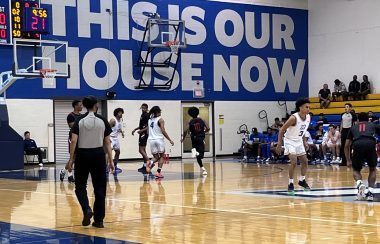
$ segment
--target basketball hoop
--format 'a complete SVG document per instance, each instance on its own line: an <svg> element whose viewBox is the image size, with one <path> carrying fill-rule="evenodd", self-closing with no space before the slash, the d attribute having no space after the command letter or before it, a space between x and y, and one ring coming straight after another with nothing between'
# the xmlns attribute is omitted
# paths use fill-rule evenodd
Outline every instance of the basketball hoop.
<svg viewBox="0 0 380 244"><path fill-rule="evenodd" d="M56 69L40 69L39 71L42 77L47 78L51 78L49 79L55 78L57 71Z"/></svg>
<svg viewBox="0 0 380 244"><path fill-rule="evenodd" d="M171 49L171 53L178 54L179 46L179 42L177 41L166 41L165 44L165 46L169 47Z"/></svg>

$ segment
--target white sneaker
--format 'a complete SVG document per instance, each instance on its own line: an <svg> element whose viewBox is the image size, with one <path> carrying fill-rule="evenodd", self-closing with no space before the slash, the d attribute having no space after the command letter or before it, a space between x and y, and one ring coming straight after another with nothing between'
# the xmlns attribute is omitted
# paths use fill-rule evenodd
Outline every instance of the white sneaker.
<svg viewBox="0 0 380 244"><path fill-rule="evenodd" d="M206 170L202 170L202 175L207 175L208 174Z"/></svg>
<svg viewBox="0 0 380 244"><path fill-rule="evenodd" d="M39 166L42 167L43 167L43 163L39 163Z"/></svg>
<svg viewBox="0 0 380 244"><path fill-rule="evenodd" d="M357 187L358 191L356 199L360 201L360 200L364 200L366 197L366 192L365 194L366 186L362 183Z"/></svg>

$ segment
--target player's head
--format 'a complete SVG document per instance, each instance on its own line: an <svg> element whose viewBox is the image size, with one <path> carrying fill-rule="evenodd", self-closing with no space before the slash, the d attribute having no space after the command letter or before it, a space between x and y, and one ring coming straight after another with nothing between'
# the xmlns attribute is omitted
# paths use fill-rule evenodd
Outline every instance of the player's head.
<svg viewBox="0 0 380 244"><path fill-rule="evenodd" d="M372 111L368 111L368 116L371 117L373 116L373 112Z"/></svg>
<svg viewBox="0 0 380 244"><path fill-rule="evenodd" d="M334 82L335 85L338 85L342 82L338 79L336 79Z"/></svg>
<svg viewBox="0 0 380 244"><path fill-rule="evenodd" d="M92 110L97 111L98 107L97 106L98 101L96 97L92 96L87 96L83 98L82 103L84 107L88 110Z"/></svg>
<svg viewBox="0 0 380 244"><path fill-rule="evenodd" d="M345 105L345 109L346 113L350 113L352 110L352 104L350 103L346 103Z"/></svg>
<svg viewBox="0 0 380 244"><path fill-rule="evenodd" d="M368 115L368 114L364 112L360 112L362 113L359 113L358 118L359 121L368 121L369 120Z"/></svg>
<svg viewBox="0 0 380 244"><path fill-rule="evenodd" d="M308 114L310 110L310 102L308 98L301 98L296 101L296 111L299 112L303 114Z"/></svg>
<svg viewBox="0 0 380 244"><path fill-rule="evenodd" d="M148 105L145 103L143 103L140 108L141 108L142 112L144 113L148 112Z"/></svg>
<svg viewBox="0 0 380 244"><path fill-rule="evenodd" d="M30 132L29 131L25 131L24 134L24 138L26 139L30 139Z"/></svg>
<svg viewBox="0 0 380 244"><path fill-rule="evenodd" d="M332 124L329 125L329 130L332 131L334 131L336 129L336 125Z"/></svg>
<svg viewBox="0 0 380 244"><path fill-rule="evenodd" d="M83 106L81 101L79 100L73 100L72 102L72 106L74 109L74 110L79 112L82 111Z"/></svg>
<svg viewBox="0 0 380 244"><path fill-rule="evenodd" d="M197 118L199 114L199 109L195 107L191 107L190 109L189 107L188 114L193 118Z"/></svg>
<svg viewBox="0 0 380 244"><path fill-rule="evenodd" d="M159 106L154 106L150 109L149 113L149 117L159 117L161 114L161 110Z"/></svg>
<svg viewBox="0 0 380 244"><path fill-rule="evenodd" d="M114 117L118 118L118 119L122 118L123 113L124 115L124 110L121 108L116 108L113 113Z"/></svg>

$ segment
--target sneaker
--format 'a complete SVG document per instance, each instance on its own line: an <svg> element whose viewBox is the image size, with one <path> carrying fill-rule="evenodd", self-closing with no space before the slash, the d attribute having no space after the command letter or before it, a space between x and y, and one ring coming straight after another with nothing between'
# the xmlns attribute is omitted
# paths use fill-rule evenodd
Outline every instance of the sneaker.
<svg viewBox="0 0 380 244"><path fill-rule="evenodd" d="M161 173L157 172L156 171L155 178L164 178L164 177Z"/></svg>
<svg viewBox="0 0 380 244"><path fill-rule="evenodd" d="M40 165L38 166L43 167L43 163L42 162L38 164Z"/></svg>
<svg viewBox="0 0 380 244"><path fill-rule="evenodd" d="M374 194L372 192L368 191L366 194L366 200L369 201L373 201L374 199Z"/></svg>
<svg viewBox="0 0 380 244"><path fill-rule="evenodd" d="M104 226L103 222L93 222L92 225L93 227L100 228L104 228Z"/></svg>
<svg viewBox="0 0 380 244"><path fill-rule="evenodd" d="M357 187L358 192L356 198L356 199L360 201L360 200L364 200L366 197L366 192L365 194L366 186L362 183L360 183Z"/></svg>
<svg viewBox="0 0 380 244"><path fill-rule="evenodd" d="M73 183L75 183L75 180L73 176L69 176L68 178L68 182Z"/></svg>
<svg viewBox="0 0 380 244"><path fill-rule="evenodd" d="M298 185L304 188L304 190L310 190L310 188L306 181L307 180L302 180L304 181L300 181L299 180Z"/></svg>
<svg viewBox="0 0 380 244"><path fill-rule="evenodd" d="M291 182L288 186L288 193L290 194L294 194L294 184L292 183Z"/></svg>
<svg viewBox="0 0 380 244"><path fill-rule="evenodd" d="M123 169L119 168L116 167L113 173L115 175L116 175L122 172L122 170Z"/></svg>
<svg viewBox="0 0 380 244"><path fill-rule="evenodd" d="M65 173L66 175L65 169L61 169L60 172L60 181L63 182L64 181Z"/></svg>
<svg viewBox="0 0 380 244"><path fill-rule="evenodd" d="M207 175L208 174L206 170L202 170L202 175Z"/></svg>
<svg viewBox="0 0 380 244"><path fill-rule="evenodd" d="M83 218L82 222L82 226L86 226L90 225L91 221L91 219L93 216L93 210L92 212L91 208L88 208L86 212L86 214L85 212Z"/></svg>

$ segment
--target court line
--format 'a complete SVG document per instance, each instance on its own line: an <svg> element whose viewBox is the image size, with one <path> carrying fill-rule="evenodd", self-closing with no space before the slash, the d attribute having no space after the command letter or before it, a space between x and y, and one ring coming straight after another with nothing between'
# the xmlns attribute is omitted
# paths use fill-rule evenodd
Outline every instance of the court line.
<svg viewBox="0 0 380 244"><path fill-rule="evenodd" d="M361 223L355 222L344 221L332 219L313 218L309 217L293 216L288 215L272 214L261 213L253 212L249 212L238 210L229 209L207 208L190 206L186 206L174 204L149 202L133 201L122 199L110 198L106 198L106 200L118 201L122 202L135 203L142 203L152 205L157 205L164 206L181 208L196 209L201 210L208 211L212 213L218 212L231 213L250 215L264 217L273 218L294 219L301 220L305 220L319 222L337 223L342 224L354 225L365 226L376 227L380 227L380 224ZM76 197L72 194L46 193L47 192L29 191L19 190L5 189L3 187L0 191L6 191L27 192L48 195L56 195ZM93 196L87 196L90 198L94 198ZM323 202L314 202L319 204ZM325 202L328 203L330 202Z"/></svg>

